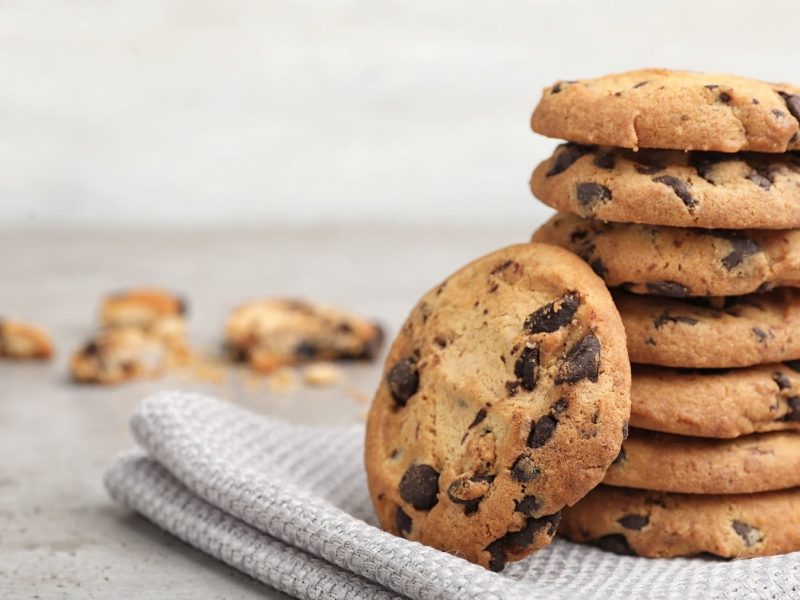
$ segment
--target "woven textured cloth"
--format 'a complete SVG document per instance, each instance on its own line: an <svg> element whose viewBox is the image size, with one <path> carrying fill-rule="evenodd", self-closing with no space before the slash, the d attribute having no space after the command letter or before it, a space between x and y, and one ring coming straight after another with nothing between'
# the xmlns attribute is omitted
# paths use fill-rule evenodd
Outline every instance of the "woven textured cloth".
<svg viewBox="0 0 800 600"><path fill-rule="evenodd" d="M560 540L525 560L511 564L501 573L492 573L459 558L382 532L376 525L362 465L363 427L321 428L289 425L209 397L179 392L163 392L142 401L130 424L141 449L119 456L106 474L105 483L113 498L184 541L271 586L299 598L521 599L547 595L547 599L614 598L800 598L800 554L728 562L697 559L660 560L621 556Z"/></svg>

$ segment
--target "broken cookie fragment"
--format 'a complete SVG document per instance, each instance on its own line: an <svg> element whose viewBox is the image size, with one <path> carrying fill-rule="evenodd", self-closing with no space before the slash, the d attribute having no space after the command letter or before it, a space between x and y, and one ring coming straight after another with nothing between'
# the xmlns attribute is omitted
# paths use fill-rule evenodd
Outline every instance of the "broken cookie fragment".
<svg viewBox="0 0 800 600"><path fill-rule="evenodd" d="M0 358L5 358L21 360L45 360L51 358L53 353L53 345L49 334L42 328L34 324L8 319L0 318Z"/></svg>
<svg viewBox="0 0 800 600"><path fill-rule="evenodd" d="M158 339L148 335L136 327L110 327L102 330L93 336L71 357L70 368L73 379L86 383L114 384L140 377L146 377L158 375L170 365L170 355L168 350Z"/></svg>

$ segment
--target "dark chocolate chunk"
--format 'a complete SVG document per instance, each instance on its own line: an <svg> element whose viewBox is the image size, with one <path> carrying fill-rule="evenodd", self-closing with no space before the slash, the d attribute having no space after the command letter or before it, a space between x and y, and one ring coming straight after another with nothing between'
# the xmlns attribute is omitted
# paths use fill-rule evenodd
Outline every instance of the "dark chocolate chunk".
<svg viewBox="0 0 800 600"><path fill-rule="evenodd" d="M524 455L520 455L511 467L511 474L516 481L523 482L528 482L534 480L540 473L539 469L536 468L531 458Z"/></svg>
<svg viewBox="0 0 800 600"><path fill-rule="evenodd" d="M528 436L527 445L532 448L540 448L548 441L557 425L557 421L553 416L545 415L538 420L532 427Z"/></svg>
<svg viewBox="0 0 800 600"><path fill-rule="evenodd" d="M505 385L506 391L507 394L512 397L517 395L520 384L520 381L507 381Z"/></svg>
<svg viewBox="0 0 800 600"><path fill-rule="evenodd" d="M400 482L399 487L401 497L415 508L419 510L430 510L437 502L439 472L429 465L422 464L410 466L403 476Z"/></svg>
<svg viewBox="0 0 800 600"><path fill-rule="evenodd" d="M603 550L617 554L623 555L636 556L636 554L630 546L625 536L621 534L610 534L598 538L595 542L596 545Z"/></svg>
<svg viewBox="0 0 800 600"><path fill-rule="evenodd" d="M689 189L689 185L684 181L676 177L669 175L664 175L653 178L653 181L670 187L674 192L683 202L687 208L691 210L696 207L698 203L696 199L693 198Z"/></svg>
<svg viewBox="0 0 800 600"><path fill-rule="evenodd" d="M574 384L584 379L588 379L592 382L597 382L598 378L601 347L598 339L593 333L589 333L581 339L570 349L556 375L555 380L556 386L563 383Z"/></svg>
<svg viewBox="0 0 800 600"><path fill-rule="evenodd" d="M800 421L800 396L794 396L787 399L787 404L791 410L782 419L786 421L796 422Z"/></svg>
<svg viewBox="0 0 800 600"><path fill-rule="evenodd" d="M415 360L412 358L405 358L395 364L389 371L387 375L387 382L396 405L400 407L405 406L408 400L418 391L419 383L419 376Z"/></svg>
<svg viewBox="0 0 800 600"><path fill-rule="evenodd" d="M775 372L772 376L773 381L777 384L779 390L783 390L791 388L791 382L788 377L784 374L780 372Z"/></svg>
<svg viewBox="0 0 800 600"><path fill-rule="evenodd" d="M527 516L532 516L541 509L542 504L539 499L532 495L526 495L521 500L515 501L515 511L525 514Z"/></svg>
<svg viewBox="0 0 800 600"><path fill-rule="evenodd" d="M679 315L675 316L667 313L663 313L654 319L653 320L653 324L656 329L660 329L668 323L692 325L692 326L697 324L698 320L692 317Z"/></svg>
<svg viewBox="0 0 800 600"><path fill-rule="evenodd" d="M317 354L318 350L317 346L313 343L307 340L303 340L296 346L294 350L294 354L298 357L306 359L314 358Z"/></svg>
<svg viewBox="0 0 800 600"><path fill-rule="evenodd" d="M638 173L646 175L652 175L658 173L664 169L664 167L657 165L650 165L636 164L635 169Z"/></svg>
<svg viewBox="0 0 800 600"><path fill-rule="evenodd" d="M615 157L613 153L609 151L604 151L596 154L595 158L593 160L593 165L601 169L608 170L613 170L615 166Z"/></svg>
<svg viewBox="0 0 800 600"><path fill-rule="evenodd" d="M796 95L789 94L784 92L778 92L783 99L788 109L791 114L795 119L800 120L800 96Z"/></svg>
<svg viewBox="0 0 800 600"><path fill-rule="evenodd" d="M671 281L658 281L656 282L650 282L646 283L647 290L650 294L677 298L689 296L690 292L689 288L677 282Z"/></svg>
<svg viewBox="0 0 800 600"><path fill-rule="evenodd" d="M718 96L719 101L724 103L728 103L731 101L731 97L729 93L725 92L720 92Z"/></svg>
<svg viewBox="0 0 800 600"><path fill-rule="evenodd" d="M400 534L404 536L410 533L412 525L412 519L402 508L398 506L396 510L395 517L395 524L396 528Z"/></svg>
<svg viewBox="0 0 800 600"><path fill-rule="evenodd" d="M569 143L560 146L555 158L552 167L546 172L546 177L550 177L561 173L565 171L581 157L591 151L590 147Z"/></svg>
<svg viewBox="0 0 800 600"><path fill-rule="evenodd" d="M761 247L754 241L747 237L740 234L726 231L713 231L712 236L727 240L731 245L732 251L721 260L722 264L727 270L731 270L739 265L747 258L762 252Z"/></svg>
<svg viewBox="0 0 800 600"><path fill-rule="evenodd" d="M560 513L536 518L528 518L524 527L519 531L507 533L487 546L486 550L490 555L490 569L498 573L505 567L509 554L523 551L533 543L535 537L541 530L546 528L547 536L553 536L560 520Z"/></svg>
<svg viewBox="0 0 800 600"><path fill-rule="evenodd" d="M769 334L759 327L754 327L752 330L758 342L761 343L765 342L770 336Z"/></svg>
<svg viewBox="0 0 800 600"><path fill-rule="evenodd" d="M482 422L486 418L487 412L485 408L480 408L476 415L471 423L468 427L470 429L476 426Z"/></svg>
<svg viewBox="0 0 800 600"><path fill-rule="evenodd" d="M569 292L559 298L543 306L528 316L524 324L524 328L531 333L550 333L562 328L570 324L578 309L580 304L580 299L578 294L574 292Z"/></svg>
<svg viewBox="0 0 800 600"><path fill-rule="evenodd" d="M514 373L518 379L521 386L526 390L531 391L535 388L537 379L537 372L539 365L539 350L538 346L530 347L526 346L521 353L515 364Z"/></svg>
<svg viewBox="0 0 800 600"><path fill-rule="evenodd" d="M633 89L637 89L641 87L642 87L648 83L649 83L649 80L646 80L639 82L633 86Z"/></svg>
<svg viewBox="0 0 800 600"><path fill-rule="evenodd" d="M94 340L90 340L83 346L82 353L88 356L92 356L98 354L100 349L98 343Z"/></svg>
<svg viewBox="0 0 800 600"><path fill-rule="evenodd" d="M746 547L750 547L762 541L763 538L760 530L742 521L734 520L731 524L734 531L741 537L744 542Z"/></svg>
<svg viewBox="0 0 800 600"><path fill-rule="evenodd" d="M599 202L609 202L612 198L612 193L608 187L595 183L587 182L577 184L576 189L576 197L581 209L585 211L590 210Z"/></svg>
<svg viewBox="0 0 800 600"><path fill-rule="evenodd" d="M568 399L562 398L553 403L551 407L552 412L557 415L563 413L567 409L568 405Z"/></svg>
<svg viewBox="0 0 800 600"><path fill-rule="evenodd" d="M618 519L618 523L627 529L636 530L640 530L649 524L649 516L645 515L629 514Z"/></svg>

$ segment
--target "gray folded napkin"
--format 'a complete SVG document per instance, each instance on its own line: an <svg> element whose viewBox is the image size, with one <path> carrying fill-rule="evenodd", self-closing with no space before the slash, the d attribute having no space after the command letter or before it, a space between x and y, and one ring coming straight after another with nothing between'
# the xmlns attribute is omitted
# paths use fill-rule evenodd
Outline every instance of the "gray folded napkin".
<svg viewBox="0 0 800 600"><path fill-rule="evenodd" d="M560 540L523 561L509 564L502 573L493 573L450 554L387 534L378 528L368 494L362 462L364 427L326 428L293 425L271 419L214 398L182 392L164 392L145 399L134 414L130 427L142 449L119 456L106 474L105 483L112 497L177 537L266 584L298 598L522 599L545 596L549 599L614 598L800 598L800 553L730 562L696 559L650 559L622 556Z"/></svg>

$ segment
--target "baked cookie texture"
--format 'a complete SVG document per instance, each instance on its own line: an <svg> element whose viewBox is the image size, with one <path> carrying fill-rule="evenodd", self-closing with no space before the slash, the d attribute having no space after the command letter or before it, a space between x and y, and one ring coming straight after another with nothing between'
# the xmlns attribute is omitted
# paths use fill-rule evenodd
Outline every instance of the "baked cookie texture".
<svg viewBox="0 0 800 600"><path fill-rule="evenodd" d="M641 429L691 436L715 438L732 438L753 433L786 430L800 431L800 363L794 361L787 363L777 363L738 369L676 369L632 364L631 412L630 425Z"/></svg>
<svg viewBox="0 0 800 600"><path fill-rule="evenodd" d="M631 362L676 367L701 368L729 368L800 359L800 289L780 288L770 292L720 298L687 298L681 299L638 295L620 291L614 292L614 298L625 326Z"/></svg>
<svg viewBox="0 0 800 600"><path fill-rule="evenodd" d="M94 335L71 357L70 368L73 378L77 381L86 383L115 384L141 377L156 376L172 364L172 356L168 348L162 341L139 328L119 326L104 328Z"/></svg>
<svg viewBox="0 0 800 600"><path fill-rule="evenodd" d="M0 318L0 357L5 358L23 360L45 360L51 358L53 354L53 344L49 334L42 328L34 324L8 319Z"/></svg>
<svg viewBox="0 0 800 600"><path fill-rule="evenodd" d="M607 288L583 261L560 247L527 243L502 249L468 264L420 299L391 347L367 421L365 457L370 493L382 527L390 532L458 555L496 571L510 561L518 560L552 541L562 508L575 502L602 479L608 466L618 454L629 416L630 373L622 325Z"/></svg>
<svg viewBox="0 0 800 600"><path fill-rule="evenodd" d="M589 263L610 287L622 287L635 293L675 297L698 296L730 296L766 291L779 286L800 286L800 230L748 230L740 231L681 228L600 222L568 214L557 214L534 233L532 240L562 246L576 253Z"/></svg>
<svg viewBox="0 0 800 600"><path fill-rule="evenodd" d="M186 327L186 317L188 313L188 304L182 296L159 288L133 288L110 295L104 299L100 313L101 324L105 327L134 327L174 345L185 345Z"/></svg>
<svg viewBox="0 0 800 600"><path fill-rule="evenodd" d="M257 371L271 372L282 366L320 361L341 360L373 360L379 354L383 341L383 332L380 326L353 314L337 308L298 300L280 299L268 299L242 305L230 315L225 328L225 341L228 351L234 359L244 362Z"/></svg>
<svg viewBox="0 0 800 600"><path fill-rule="evenodd" d="M665 150L641 150L637 152L618 148L585 146L569 143L558 146L552 156L537 166L530 181L533 194L546 204L560 211L607 221L671 226L732 229L783 229L800 227L800 155L793 153L782 154L685 152Z"/></svg>
<svg viewBox="0 0 800 600"><path fill-rule="evenodd" d="M800 148L800 89L787 84L763 82L739 76L658 69L643 69L576 81L559 81L545 89L531 119L532 128L537 133L578 143L614 146L633 149L653 148L731 152L750 151L780 153Z"/></svg>
<svg viewBox="0 0 800 600"><path fill-rule="evenodd" d="M670 492L704 494L733 494L761 492L800 486L800 437L794 432L778 432L755 434L727 440L689 437L650 432L631 428L629 437L625 440L620 454L608 470L604 483L609 485Z"/></svg>
<svg viewBox="0 0 800 600"><path fill-rule="evenodd" d="M780 554L800 550L800 490L795 489L740 495L685 495L619 488L602 485L596 488L577 504L564 510L559 533L572 541L593 543L611 552L649 557L670 557L709 554L726 558L745 558Z"/></svg>

